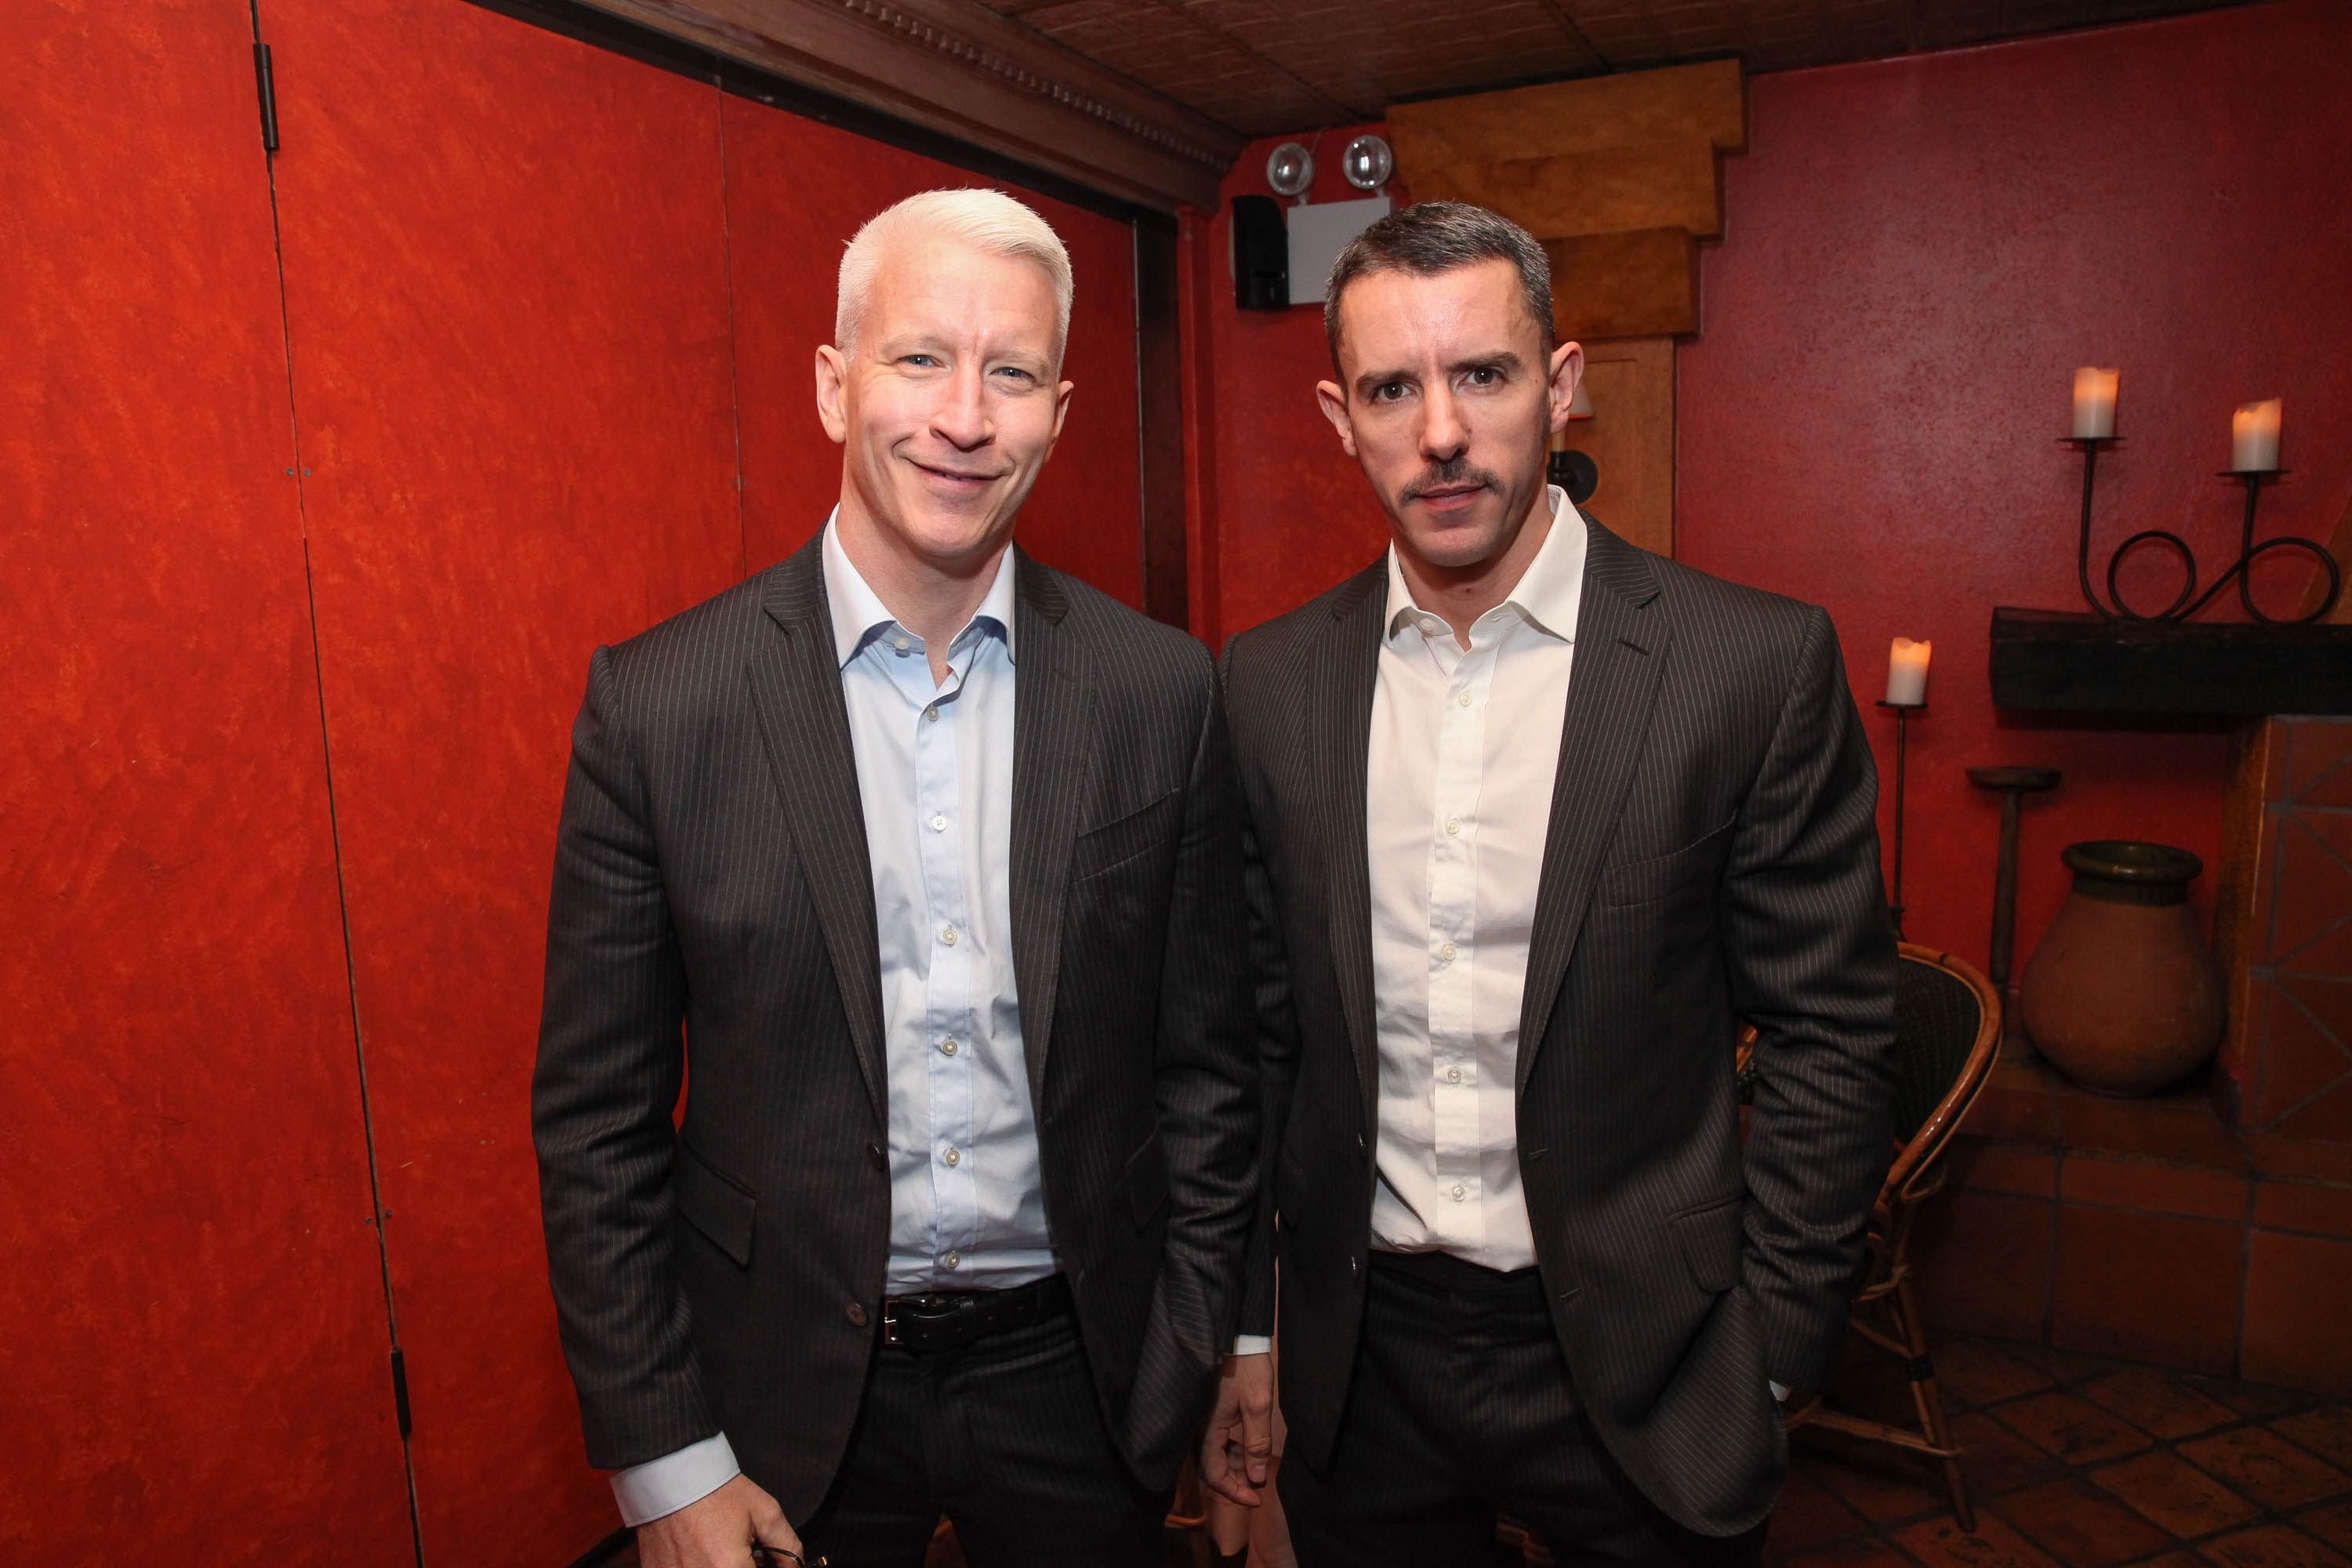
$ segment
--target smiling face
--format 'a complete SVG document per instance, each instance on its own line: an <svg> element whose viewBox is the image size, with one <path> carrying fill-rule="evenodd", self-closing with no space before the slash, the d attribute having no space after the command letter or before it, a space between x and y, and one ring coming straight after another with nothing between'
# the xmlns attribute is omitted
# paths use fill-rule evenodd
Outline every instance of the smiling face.
<svg viewBox="0 0 2352 1568"><path fill-rule="evenodd" d="M1017 515L1058 437L1072 386L1059 380L1058 306L1052 280L1043 267L1027 258L993 255L958 239L924 239L896 247L876 270L859 322L845 348L820 347L815 374L820 414L829 437L844 446L842 525L910 566L953 577L970 577L987 566L1008 542Z"/></svg>
<svg viewBox="0 0 2352 1568"><path fill-rule="evenodd" d="M1475 575L1534 552L1540 528L1519 549L1523 529L1545 496L1548 435L1563 425L1583 361L1580 346L1566 342L1546 354L1546 331L1530 313L1517 268L1508 260L1489 259L1423 276L1395 268L1364 273L1348 282L1340 299L1338 356L1345 384L1320 383L1318 396L1348 453L1358 459L1389 516L1399 552L1437 577Z"/></svg>

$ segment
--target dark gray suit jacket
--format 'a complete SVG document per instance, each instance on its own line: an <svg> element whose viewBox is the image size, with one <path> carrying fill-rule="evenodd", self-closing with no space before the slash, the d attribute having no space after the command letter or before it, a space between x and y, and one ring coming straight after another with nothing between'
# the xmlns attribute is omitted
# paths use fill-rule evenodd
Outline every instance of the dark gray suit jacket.
<svg viewBox="0 0 2352 1568"><path fill-rule="evenodd" d="M1874 774L1825 614L1648 555L1592 522L1521 1018L1517 1068L1517 1152L1542 1279L1578 1394L1616 1459L1662 1510L1697 1531L1736 1534L1769 1510L1785 1468L1787 1447L1767 1382L1816 1387L1840 1343L1868 1211L1892 1153L1886 1112L1895 956L1878 872ZM1268 1253L1279 1248L1282 1401L1294 1450L1319 1468L1336 1446L1361 1321L1373 1186L1378 1071L1366 841L1367 753L1387 575L1381 562L1303 607L1234 639L1225 658L1226 700L1252 830L1250 873L1265 1076L1270 1204L1258 1235L1244 1331L1265 1331L1274 1320ZM1743 1158L1732 1066L1736 1020L1758 1025L1762 1078Z"/></svg>
<svg viewBox="0 0 2352 1568"><path fill-rule="evenodd" d="M592 659L557 847L533 1116L552 1285L593 1464L612 1468L652 1459L724 1429L747 1473L802 1520L821 1501L846 1445L877 1331L889 1226L885 1052L873 896L849 731L815 541L778 566ZM1018 623L1010 897L1013 952L1049 1227L1071 1287L1104 1420L1139 1479L1165 1486L1192 1444L1239 1307L1243 1255L1257 1205L1257 1066L1244 965L1239 811L1212 662L1195 641L1016 552Z"/></svg>

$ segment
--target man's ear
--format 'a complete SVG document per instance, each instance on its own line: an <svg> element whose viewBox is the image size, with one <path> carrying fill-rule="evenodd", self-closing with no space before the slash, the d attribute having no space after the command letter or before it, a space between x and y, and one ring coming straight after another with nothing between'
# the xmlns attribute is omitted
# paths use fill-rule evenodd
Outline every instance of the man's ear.
<svg viewBox="0 0 2352 1568"><path fill-rule="evenodd" d="M1549 431L1555 434L1564 429L1568 423L1577 387L1584 374L1584 357L1580 343L1571 341L1560 344L1553 350L1549 362Z"/></svg>
<svg viewBox="0 0 2352 1568"><path fill-rule="evenodd" d="M821 345L816 349L814 368L816 401L822 425L829 437L837 444L845 442L848 430L845 395L847 368L843 353L833 345Z"/></svg>
<svg viewBox="0 0 2352 1568"><path fill-rule="evenodd" d="M1318 405L1338 433L1343 449L1349 458L1358 458L1346 395L1338 384L1328 380L1318 383L1316 390Z"/></svg>

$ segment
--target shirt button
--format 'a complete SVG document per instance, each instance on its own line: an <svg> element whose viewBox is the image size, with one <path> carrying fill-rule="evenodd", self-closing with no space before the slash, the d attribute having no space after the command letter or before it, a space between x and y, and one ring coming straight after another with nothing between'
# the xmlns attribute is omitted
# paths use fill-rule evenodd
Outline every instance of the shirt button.
<svg viewBox="0 0 2352 1568"><path fill-rule="evenodd" d="M929 825L934 832L944 832L948 825L948 819L941 814L934 814L930 819Z"/></svg>
<svg viewBox="0 0 2352 1568"><path fill-rule="evenodd" d="M866 1327L869 1321L868 1312L862 1303L853 1301L846 1304L844 1310L845 1318L851 1325L861 1329Z"/></svg>
<svg viewBox="0 0 2352 1568"><path fill-rule="evenodd" d="M1451 1084L1459 1084L1462 1080L1463 1075L1460 1068L1457 1066L1447 1068L1446 1080Z"/></svg>
<svg viewBox="0 0 2352 1568"><path fill-rule="evenodd" d="M1472 705L1472 694L1465 690L1460 693L1456 699L1458 706L1467 709Z"/></svg>
<svg viewBox="0 0 2352 1568"><path fill-rule="evenodd" d="M1450 963L1457 958L1457 951L1454 943L1448 942L1441 946L1438 955L1442 963Z"/></svg>
<svg viewBox="0 0 2352 1568"><path fill-rule="evenodd" d="M1444 833L1449 836L1458 835L1460 827L1458 818L1449 816L1443 825Z"/></svg>
<svg viewBox="0 0 2352 1568"><path fill-rule="evenodd" d="M954 1037L948 1037L941 1041L940 1049L943 1055L950 1057L955 1057L960 1049L960 1043Z"/></svg>
<svg viewBox="0 0 2352 1568"><path fill-rule="evenodd" d="M887 1160L879 1145L869 1143L866 1151L869 1163L876 1170L880 1171L887 1169Z"/></svg>
<svg viewBox="0 0 2352 1568"><path fill-rule="evenodd" d="M950 1147L945 1151L943 1157L944 1163L950 1167L959 1166L962 1156L958 1149Z"/></svg>
<svg viewBox="0 0 2352 1568"><path fill-rule="evenodd" d="M1450 1194L1454 1201L1459 1203L1466 1200L1466 1190L1465 1185L1457 1183L1451 1188Z"/></svg>
<svg viewBox="0 0 2352 1568"><path fill-rule="evenodd" d="M957 944L960 939L958 931L952 925L942 929L940 939L944 945L952 946Z"/></svg>
<svg viewBox="0 0 2352 1568"><path fill-rule="evenodd" d="M955 1269L961 1268L962 1260L960 1252L951 1251L944 1258L944 1263L949 1269Z"/></svg>
<svg viewBox="0 0 2352 1568"><path fill-rule="evenodd" d="M926 721L936 721L940 714L937 704L927 707L924 710L923 716Z"/></svg>
<svg viewBox="0 0 2352 1568"><path fill-rule="evenodd" d="M893 639L893 646L898 654L901 657L905 657L909 653L911 647L911 642L908 637L901 636Z"/></svg>

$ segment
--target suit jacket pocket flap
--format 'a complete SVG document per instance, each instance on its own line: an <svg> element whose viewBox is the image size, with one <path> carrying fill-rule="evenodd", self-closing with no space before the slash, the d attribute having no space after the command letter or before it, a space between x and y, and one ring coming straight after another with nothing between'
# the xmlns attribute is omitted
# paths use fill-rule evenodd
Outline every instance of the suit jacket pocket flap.
<svg viewBox="0 0 2352 1568"><path fill-rule="evenodd" d="M1169 1196L1169 1179L1164 1150L1156 1133L1137 1149L1126 1163L1125 1172L1133 1222L1139 1229L1146 1226Z"/></svg>
<svg viewBox="0 0 2352 1568"><path fill-rule="evenodd" d="M1679 1214L1672 1221L1694 1281L1703 1289L1712 1293L1727 1290L1739 1283L1745 1242L1744 1217L1746 1197L1738 1196Z"/></svg>
<svg viewBox="0 0 2352 1568"><path fill-rule="evenodd" d="M1702 837L1666 855L1605 866L1598 891L1601 902L1611 905L1629 905L1664 898L1685 884L1716 872L1729 847L1733 822L1728 821Z"/></svg>
<svg viewBox="0 0 2352 1568"><path fill-rule="evenodd" d="M754 1233L757 1201L753 1194L718 1172L681 1141L673 1168L673 1188L677 1213L740 1266L749 1267Z"/></svg>
<svg viewBox="0 0 2352 1568"><path fill-rule="evenodd" d="M1181 789L1162 795L1140 808L1080 833L1073 847L1070 876L1074 881L1108 870L1151 848L1172 833L1181 794Z"/></svg>

